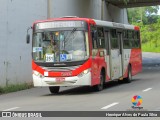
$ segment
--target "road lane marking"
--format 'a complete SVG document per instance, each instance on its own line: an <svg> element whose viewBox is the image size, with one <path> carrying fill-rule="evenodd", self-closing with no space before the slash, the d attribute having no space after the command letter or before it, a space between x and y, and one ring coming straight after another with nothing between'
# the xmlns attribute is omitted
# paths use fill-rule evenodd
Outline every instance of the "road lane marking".
<svg viewBox="0 0 160 120"><path fill-rule="evenodd" d="M19 108L21 107L15 107L11 108L3 110L1 111L9 111L14 110Z"/></svg>
<svg viewBox="0 0 160 120"><path fill-rule="evenodd" d="M145 92L146 92L152 89L153 88L148 88L144 90L142 91Z"/></svg>
<svg viewBox="0 0 160 120"><path fill-rule="evenodd" d="M107 109L120 103L116 102L111 104L110 104L100 109Z"/></svg>

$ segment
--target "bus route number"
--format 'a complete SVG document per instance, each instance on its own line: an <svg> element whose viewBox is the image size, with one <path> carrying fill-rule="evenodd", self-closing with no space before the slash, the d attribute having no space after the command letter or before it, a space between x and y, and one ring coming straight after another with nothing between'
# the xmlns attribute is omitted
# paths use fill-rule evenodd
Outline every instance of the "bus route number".
<svg viewBox="0 0 160 120"><path fill-rule="evenodd" d="M46 62L54 62L54 54L46 54Z"/></svg>

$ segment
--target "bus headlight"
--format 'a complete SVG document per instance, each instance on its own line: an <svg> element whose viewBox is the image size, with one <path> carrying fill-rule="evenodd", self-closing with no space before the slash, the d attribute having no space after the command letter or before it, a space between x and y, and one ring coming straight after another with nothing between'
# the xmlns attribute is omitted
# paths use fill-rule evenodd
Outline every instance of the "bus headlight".
<svg viewBox="0 0 160 120"><path fill-rule="evenodd" d="M86 74L90 72L90 69L87 69L85 70L78 75L78 77L81 77Z"/></svg>
<svg viewBox="0 0 160 120"><path fill-rule="evenodd" d="M38 72L37 71L33 71L33 74L38 77L40 78L44 78L44 76Z"/></svg>

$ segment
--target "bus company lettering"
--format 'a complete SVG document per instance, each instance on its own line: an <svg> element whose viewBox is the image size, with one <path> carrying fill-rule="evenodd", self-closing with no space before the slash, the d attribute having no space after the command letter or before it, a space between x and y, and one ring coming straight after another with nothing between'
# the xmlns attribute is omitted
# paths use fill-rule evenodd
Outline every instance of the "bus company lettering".
<svg viewBox="0 0 160 120"><path fill-rule="evenodd" d="M63 72L62 71L61 76L71 76L72 74L72 72Z"/></svg>

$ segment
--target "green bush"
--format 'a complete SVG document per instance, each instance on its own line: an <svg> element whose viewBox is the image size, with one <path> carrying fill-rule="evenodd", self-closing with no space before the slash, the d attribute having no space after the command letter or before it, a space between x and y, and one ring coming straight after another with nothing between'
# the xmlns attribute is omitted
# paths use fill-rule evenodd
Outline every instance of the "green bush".
<svg viewBox="0 0 160 120"><path fill-rule="evenodd" d="M11 84L4 87L0 87L0 94L8 93L13 92L19 91L22 90L29 89L33 87L33 84L31 83L23 83L21 84Z"/></svg>

